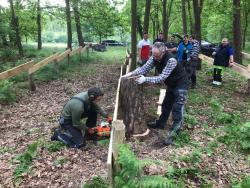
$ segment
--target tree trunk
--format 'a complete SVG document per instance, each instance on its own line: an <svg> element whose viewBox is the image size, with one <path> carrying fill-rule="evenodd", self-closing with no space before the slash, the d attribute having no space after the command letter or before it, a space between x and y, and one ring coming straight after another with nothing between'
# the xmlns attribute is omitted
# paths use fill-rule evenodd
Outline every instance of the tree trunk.
<svg viewBox="0 0 250 188"><path fill-rule="evenodd" d="M81 26L80 17L78 7L78 1L75 1L73 6L75 21L77 34L79 46L83 46L82 47L84 46L84 41L82 33Z"/></svg>
<svg viewBox="0 0 250 188"><path fill-rule="evenodd" d="M137 30L141 38L143 38L143 30L140 17L138 15L137 18Z"/></svg>
<svg viewBox="0 0 250 188"><path fill-rule="evenodd" d="M153 18L151 16L152 23L153 37L154 38L156 38L155 27L155 22Z"/></svg>
<svg viewBox="0 0 250 188"><path fill-rule="evenodd" d="M185 6L186 0L182 0L182 22L183 30L183 34L187 34L187 28L186 13L186 4Z"/></svg>
<svg viewBox="0 0 250 188"><path fill-rule="evenodd" d="M125 79L121 80L120 100L119 106L120 104L123 110L123 121L126 127L126 134L129 138L132 134L137 134L144 133L147 129L144 116L143 99L143 85L136 85L134 79Z"/></svg>
<svg viewBox="0 0 250 188"><path fill-rule="evenodd" d="M131 27L131 70L135 70L136 68L137 51L137 41L136 30L137 22L136 24L137 18L137 1L135 0L131 0L131 18L132 22Z"/></svg>
<svg viewBox="0 0 250 188"><path fill-rule="evenodd" d="M188 7L189 21L190 34L194 34L194 32L193 28L194 26L193 27L192 16L191 9L190 0L188 0L187 3L188 3Z"/></svg>
<svg viewBox="0 0 250 188"><path fill-rule="evenodd" d="M201 19L200 15L201 15L202 4L201 0L193 0L194 17L195 19L195 29L194 29L196 34L196 38L200 43L201 39Z"/></svg>
<svg viewBox="0 0 250 188"><path fill-rule="evenodd" d="M163 0L162 3L163 10L162 15L162 23L163 31L164 39L166 42L168 37L167 34L168 36L167 31L168 26L167 21L168 20L167 13L167 0Z"/></svg>
<svg viewBox="0 0 250 188"><path fill-rule="evenodd" d="M72 49L72 35L71 20L70 9L70 5L69 0L65 0L66 8L66 14L67 30L67 38L68 36L67 41L67 47L68 49Z"/></svg>
<svg viewBox="0 0 250 188"><path fill-rule="evenodd" d="M240 0L233 0L233 44L235 52L234 55L234 59L236 63L242 64L241 44L241 38L242 40L241 33L241 13Z"/></svg>
<svg viewBox="0 0 250 188"><path fill-rule="evenodd" d="M250 11L250 9L249 9L245 7L244 8L244 13L245 21L244 19L245 22L243 32L243 39L242 44L243 42L242 46L244 50L245 48L246 40L246 36L248 28L248 18Z"/></svg>
<svg viewBox="0 0 250 188"><path fill-rule="evenodd" d="M41 13L40 0L38 0L37 3L37 25L38 37L37 35L38 39L38 50L42 49L42 45L41 32L42 31L41 26Z"/></svg>
<svg viewBox="0 0 250 188"><path fill-rule="evenodd" d="M151 4L151 0L146 0L145 11L144 19L143 28L143 32L147 32L148 34L149 24L150 12Z"/></svg>
<svg viewBox="0 0 250 188"><path fill-rule="evenodd" d="M19 22L18 18L15 14L13 3L13 1L11 0L9 0L11 10L12 20L12 28L15 32L15 44L17 45L19 52L19 54L22 58L23 54L23 48L22 46L20 33L19 28Z"/></svg>

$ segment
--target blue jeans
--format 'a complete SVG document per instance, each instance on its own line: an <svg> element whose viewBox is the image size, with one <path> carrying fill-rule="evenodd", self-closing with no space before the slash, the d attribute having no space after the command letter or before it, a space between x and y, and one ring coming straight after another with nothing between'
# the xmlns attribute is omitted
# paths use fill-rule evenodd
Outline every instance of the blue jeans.
<svg viewBox="0 0 250 188"><path fill-rule="evenodd" d="M164 127L165 126L168 119L171 111L172 111L173 123L172 127L171 127L170 131L174 131L176 132L180 131L181 128L183 123L183 118L184 108L187 98L187 90L186 86L184 87L178 87L178 86L174 88L169 88L167 89L165 97L162 104L162 112L159 118L156 122L156 125L162 127Z"/></svg>

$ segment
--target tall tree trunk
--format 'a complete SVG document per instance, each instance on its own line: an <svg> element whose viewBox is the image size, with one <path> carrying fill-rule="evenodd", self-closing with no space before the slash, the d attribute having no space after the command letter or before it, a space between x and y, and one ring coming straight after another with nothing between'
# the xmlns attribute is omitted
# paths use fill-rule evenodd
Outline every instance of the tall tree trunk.
<svg viewBox="0 0 250 188"><path fill-rule="evenodd" d="M131 27L131 59L132 57L131 62L131 71L136 69L137 50L137 38L136 33L137 35L136 31L137 21L137 0L131 0L131 18L132 22Z"/></svg>
<svg viewBox="0 0 250 188"><path fill-rule="evenodd" d="M41 13L40 0L38 0L37 3L37 25L38 37L37 35L38 39L38 48L39 50L42 49L42 45L41 30L42 32L41 25Z"/></svg>
<svg viewBox="0 0 250 188"><path fill-rule="evenodd" d="M153 34L153 38L156 38L155 27L155 22L153 18L151 16L152 26Z"/></svg>
<svg viewBox="0 0 250 188"><path fill-rule="evenodd" d="M241 11L240 0L233 0L233 44L235 52L234 55L235 62L242 64L241 44L241 38L242 40L241 33Z"/></svg>
<svg viewBox="0 0 250 188"><path fill-rule="evenodd" d="M11 23L12 21L12 28L15 32L15 44L17 45L19 52L19 54L22 58L23 54L23 48L22 46L20 33L19 28L19 22L18 18L15 14L13 2L13 0L9 0L11 11L12 19Z"/></svg>
<svg viewBox="0 0 250 188"><path fill-rule="evenodd" d="M69 0L65 0L66 8L66 13L67 29L67 38L68 36L67 41L67 48L72 49L72 35L71 20L70 9L70 5Z"/></svg>
<svg viewBox="0 0 250 188"><path fill-rule="evenodd" d="M150 12L151 4L151 0L146 0L145 11L144 20L143 27L143 31L148 33L149 25Z"/></svg>
<svg viewBox="0 0 250 188"><path fill-rule="evenodd" d="M188 6L189 21L189 29L190 27L189 31L190 29L190 34L194 34L193 26L194 28L193 24L192 19L191 7L190 2L190 0L187 0Z"/></svg>
<svg viewBox="0 0 250 188"><path fill-rule="evenodd" d="M196 38L200 43L201 39L201 16L202 4L202 0L193 0L193 8L194 12L195 24L195 29L194 29L196 33Z"/></svg>
<svg viewBox="0 0 250 188"><path fill-rule="evenodd" d="M82 47L84 46L84 41L81 28L81 24L79 12L78 7L78 1L74 1L73 7L75 20L77 34L79 46L83 46Z"/></svg>
<svg viewBox="0 0 250 188"><path fill-rule="evenodd" d="M248 28L248 18L250 14L250 9L249 9L245 7L244 8L244 15L245 21L244 19L245 22L243 32L243 39L242 44L243 42L242 46L244 50L245 49L246 39L246 35Z"/></svg>
<svg viewBox="0 0 250 188"><path fill-rule="evenodd" d="M139 16L137 16L137 30L141 38L143 38L143 30L141 20Z"/></svg>
<svg viewBox="0 0 250 188"><path fill-rule="evenodd" d="M156 32L157 36L160 30L160 26L159 17L159 7L157 3L156 10Z"/></svg>
<svg viewBox="0 0 250 188"><path fill-rule="evenodd" d="M167 40L168 37L167 34L168 36L167 31L168 27L167 20L168 20L167 13L167 0L163 0L162 3L163 10L162 15L162 24L163 30L164 40Z"/></svg>
<svg viewBox="0 0 250 188"><path fill-rule="evenodd" d="M186 0L182 0L182 22L183 30L183 34L187 34L187 28L186 13Z"/></svg>

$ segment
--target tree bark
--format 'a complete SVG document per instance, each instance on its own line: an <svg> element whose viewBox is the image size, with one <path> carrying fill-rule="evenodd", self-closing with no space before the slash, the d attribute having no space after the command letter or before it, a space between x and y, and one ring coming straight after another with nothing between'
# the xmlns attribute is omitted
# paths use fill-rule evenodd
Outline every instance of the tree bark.
<svg viewBox="0 0 250 188"><path fill-rule="evenodd" d="M119 106L120 104L123 110L123 121L126 127L126 134L129 138L132 134L137 134L144 133L147 129L144 116L143 99L143 85L136 85L134 79L125 79L121 80L120 100Z"/></svg>
<svg viewBox="0 0 250 188"><path fill-rule="evenodd" d="M136 24L137 20L137 1L135 0L131 0L131 18L132 22L131 27L131 70L135 70L136 68L137 51L137 41L136 30L137 22Z"/></svg>
<svg viewBox="0 0 250 188"><path fill-rule="evenodd" d="M38 37L37 35L38 39L38 50L42 49L42 45L41 30L42 32L41 23L41 13L40 0L38 0L37 3L37 25Z"/></svg>
<svg viewBox="0 0 250 188"><path fill-rule="evenodd" d="M68 36L67 41L67 47L68 49L72 49L72 35L71 20L70 9L70 5L69 0L65 0L66 8L66 14L67 30L67 38Z"/></svg>
<svg viewBox="0 0 250 188"><path fill-rule="evenodd" d="M192 19L191 7L190 2L190 0L188 0L187 3L188 3L188 7L189 21L189 26L190 30L189 28L190 32L189 30L190 34L194 34L193 26L194 28L193 24Z"/></svg>
<svg viewBox="0 0 250 188"><path fill-rule="evenodd" d="M141 38L143 38L143 30L141 20L139 16L137 16L137 30Z"/></svg>
<svg viewBox="0 0 250 188"><path fill-rule="evenodd" d="M76 27L77 34L79 46L83 46L82 47L84 46L84 41L81 28L81 24L79 12L78 7L78 1L75 1L73 5L74 14Z"/></svg>
<svg viewBox="0 0 250 188"><path fill-rule="evenodd" d="M241 44L241 38L242 40L241 33L241 11L240 0L233 0L233 44L235 52L234 55L234 59L236 63L242 64Z"/></svg>
<svg viewBox="0 0 250 188"><path fill-rule="evenodd" d="M150 11L151 5L151 0L146 0L145 11L144 19L143 28L143 32L148 32L149 26Z"/></svg>
<svg viewBox="0 0 250 188"><path fill-rule="evenodd" d="M164 39L166 42L168 37L167 34L168 36L167 32L168 34L167 30L168 28L167 19L168 21L167 12L167 0L163 0L162 3L163 10L162 15L162 23L163 31Z"/></svg>
<svg viewBox="0 0 250 188"><path fill-rule="evenodd" d="M202 1L200 0L193 0L194 17L195 19L195 29L194 29L196 33L196 38L200 43L201 39L201 19L200 15L201 17Z"/></svg>
<svg viewBox="0 0 250 188"><path fill-rule="evenodd" d="M245 25L244 23L243 35L242 48L245 49L246 40L246 36L248 28L248 18L250 14L250 8L249 8L245 6L243 7L244 13L243 12L244 17Z"/></svg>
<svg viewBox="0 0 250 188"><path fill-rule="evenodd" d="M183 30L183 34L187 34L187 28L186 13L186 0L182 0L182 22Z"/></svg>
<svg viewBox="0 0 250 188"><path fill-rule="evenodd" d="M9 0L11 11L12 20L11 18L12 25L11 23L12 27L12 28L15 32L15 44L16 44L18 48L19 54L22 58L23 54L23 48L22 46L20 33L19 26L19 22L18 18L15 14L14 6L13 4L13 0Z"/></svg>

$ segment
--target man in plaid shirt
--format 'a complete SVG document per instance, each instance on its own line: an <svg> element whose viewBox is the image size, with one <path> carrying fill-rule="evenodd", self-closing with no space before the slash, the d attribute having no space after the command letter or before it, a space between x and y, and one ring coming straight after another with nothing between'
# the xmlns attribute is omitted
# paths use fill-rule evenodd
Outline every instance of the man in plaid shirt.
<svg viewBox="0 0 250 188"><path fill-rule="evenodd" d="M166 94L162 104L162 112L159 118L154 122L149 124L150 128L155 128L164 129L170 113L172 110L173 120L173 124L165 141L163 142L167 145L172 144L174 135L179 132L183 124L183 118L184 106L186 102L187 98L188 79L185 71L181 64L177 62L171 53L167 52L164 43L156 42L153 46L152 51L152 55L149 59L144 66L140 67L133 71L121 77L123 78L127 78L132 76L141 75L134 81L138 84L149 83L155 84L163 82L166 84L167 88ZM159 75L150 77L143 76L150 71L154 66L159 73Z"/></svg>

